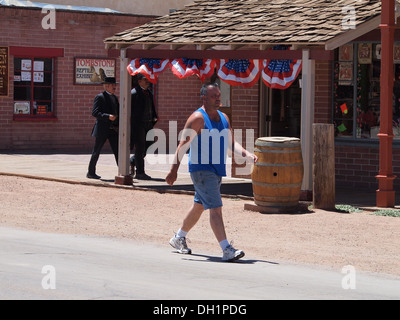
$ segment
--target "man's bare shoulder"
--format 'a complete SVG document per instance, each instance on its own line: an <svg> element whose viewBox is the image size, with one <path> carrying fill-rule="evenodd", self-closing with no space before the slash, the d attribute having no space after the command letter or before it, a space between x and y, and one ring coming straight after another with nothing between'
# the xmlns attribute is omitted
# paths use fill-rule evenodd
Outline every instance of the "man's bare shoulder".
<svg viewBox="0 0 400 320"><path fill-rule="evenodd" d="M205 124L204 118L201 112L199 111L195 111L190 115L188 119L185 127L188 128L194 129L194 130L198 131L204 128L204 122Z"/></svg>
<svg viewBox="0 0 400 320"><path fill-rule="evenodd" d="M227 121L229 125L229 127L231 127L230 120L227 114L224 113L220 111L223 116L224 116Z"/></svg>

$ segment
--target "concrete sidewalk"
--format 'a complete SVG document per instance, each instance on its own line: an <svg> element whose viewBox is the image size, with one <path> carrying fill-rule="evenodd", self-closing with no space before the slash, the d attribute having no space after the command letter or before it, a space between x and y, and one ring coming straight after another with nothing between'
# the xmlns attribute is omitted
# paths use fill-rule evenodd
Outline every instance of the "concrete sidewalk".
<svg viewBox="0 0 400 320"><path fill-rule="evenodd" d="M103 177L99 180L87 179L86 176L90 154L22 154L0 153L0 175L11 175L62 182L89 185L146 190L151 190L160 192L164 192L188 194L193 194L194 190L187 168L187 164L183 161L179 171L178 179L173 187L168 186L165 181L165 177L170 167L170 160L173 155L161 155L158 159L156 155L146 157L146 173L153 178L147 181L134 179L133 186L119 186L114 183L115 176L119 173L113 154L101 154L99 160L97 167L97 174ZM336 203L349 205L366 210L376 210L376 193L373 191L363 191L344 188L337 188L336 193ZM224 178L221 188L221 193L225 196L234 196L244 199L252 200L252 187L251 180L245 179L232 178L228 176ZM227 167L227 172L231 172L229 163Z"/></svg>
<svg viewBox="0 0 400 320"><path fill-rule="evenodd" d="M183 160L178 173L178 178L175 184L171 187L165 182L165 178L170 168L170 164L172 160L173 155L147 155L145 165L146 173L153 178L150 180L140 180L134 179L132 186L121 186L114 183L115 177L119 173L113 154L101 154L97 165L96 172L102 178L99 180L85 178L91 154L10 154L2 153L0 156L0 175L13 175L31 178L36 178L69 183L136 189L175 193L193 194L194 190L187 166L187 158ZM223 179L223 184L220 191L226 196L237 196L244 199L252 199L252 191L251 180L245 179L231 178L229 176ZM227 166L227 172L230 172L230 163Z"/></svg>

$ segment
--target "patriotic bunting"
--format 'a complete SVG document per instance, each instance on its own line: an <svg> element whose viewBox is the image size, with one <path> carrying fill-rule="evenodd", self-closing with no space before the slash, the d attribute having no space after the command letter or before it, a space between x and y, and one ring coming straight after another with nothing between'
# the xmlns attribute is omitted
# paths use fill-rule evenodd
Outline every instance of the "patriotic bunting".
<svg viewBox="0 0 400 320"><path fill-rule="evenodd" d="M197 75L203 82L205 78L208 78L212 76L214 72L216 61L209 59L190 59L182 58L180 59L176 59L171 62L171 69L175 76L181 79L194 75Z"/></svg>
<svg viewBox="0 0 400 320"><path fill-rule="evenodd" d="M133 59L127 68L128 72L133 76L139 73L143 74L151 83L156 83L159 75L169 66L170 62L168 59Z"/></svg>
<svg viewBox="0 0 400 320"><path fill-rule="evenodd" d="M260 64L259 60L247 59L231 59L229 60L221 59L220 66L218 72L218 76L225 82L233 86L240 85L244 87L250 87L254 85L258 80L260 75Z"/></svg>
<svg viewBox="0 0 400 320"><path fill-rule="evenodd" d="M300 72L302 67L302 60L264 60L262 66L262 70L261 74L263 80L266 85L274 89L285 89L289 87L296 79ZM287 50L287 47L283 46L277 46L272 49L277 50Z"/></svg>
<svg viewBox="0 0 400 320"><path fill-rule="evenodd" d="M218 77L225 82L233 86L252 87L259 79L260 75L267 86L276 89L286 89L297 79L302 67L302 60L265 60L261 61L257 59L223 59L219 60L205 59L192 59L182 58L171 61L167 59L145 59L139 58L131 61L127 68L129 73L133 76L140 73L147 77L150 82L156 83L159 75L169 67L170 67L174 75L181 79L194 75L197 75L202 81L213 76L216 67ZM275 46L273 50L287 50L288 46Z"/></svg>

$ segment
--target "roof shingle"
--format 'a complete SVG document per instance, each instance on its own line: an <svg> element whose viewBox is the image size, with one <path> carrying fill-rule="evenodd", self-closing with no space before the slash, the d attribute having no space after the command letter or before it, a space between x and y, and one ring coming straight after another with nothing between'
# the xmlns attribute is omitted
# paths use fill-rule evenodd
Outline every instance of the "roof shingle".
<svg viewBox="0 0 400 320"><path fill-rule="evenodd" d="M342 26L342 20L348 13L344 8L350 5L354 7L356 14L356 25L361 24L381 14L381 4L379 0L358 0L354 1L346 0L252 0L198 0L183 9L138 27L121 32L105 40L105 44L178 44L182 45L195 44L210 44L214 45L225 44L264 44L271 43L288 44L299 43L322 44L326 41L346 31Z"/></svg>

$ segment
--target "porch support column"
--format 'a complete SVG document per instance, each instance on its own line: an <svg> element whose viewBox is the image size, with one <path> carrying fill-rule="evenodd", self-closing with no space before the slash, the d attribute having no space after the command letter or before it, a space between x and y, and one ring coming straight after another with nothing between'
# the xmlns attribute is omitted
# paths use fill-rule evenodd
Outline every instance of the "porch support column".
<svg viewBox="0 0 400 320"><path fill-rule="evenodd" d="M376 177L379 183L379 188L377 191L377 207L394 207L395 203L395 192L393 189L393 183L396 176L393 175L392 166L393 123L392 125L393 115L393 104L392 100L393 92L393 49L395 26L395 0L383 0L381 3L381 40L382 44L381 59L380 104L380 131L378 135L380 142L380 156L379 154L380 164L379 173Z"/></svg>
<svg viewBox="0 0 400 320"><path fill-rule="evenodd" d="M304 176L301 191L301 200L305 200L309 201L312 200L312 193L313 187L312 178L313 140L314 107L315 97L315 60L310 59L310 49L304 49L302 56L302 89L301 112L301 142L304 167Z"/></svg>
<svg viewBox="0 0 400 320"><path fill-rule="evenodd" d="M131 77L126 68L129 64L129 60L126 56L126 50L124 47L120 52L120 101L119 124L119 145L118 168L118 176L115 177L115 184L122 185L132 185L134 179L129 175L130 141L130 133L131 127L130 123L131 113Z"/></svg>

